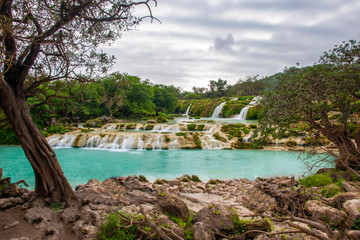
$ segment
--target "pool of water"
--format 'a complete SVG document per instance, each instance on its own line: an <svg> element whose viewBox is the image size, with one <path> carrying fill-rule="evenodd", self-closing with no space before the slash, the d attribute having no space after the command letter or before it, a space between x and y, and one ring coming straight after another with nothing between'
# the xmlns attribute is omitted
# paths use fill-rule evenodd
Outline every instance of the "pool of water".
<svg viewBox="0 0 360 240"><path fill-rule="evenodd" d="M302 175L307 169L298 153L277 151L245 150L145 150L111 151L75 148L70 148L66 149L55 149L60 163L67 178L73 187L77 185L82 184L93 178L101 180L114 176L145 175L148 179L153 181L157 178L173 179L184 174L197 175L204 181L214 178L222 179L245 178L252 180L257 177L284 176L293 176L298 177ZM20 146L0 146L0 167L3 168L4 175L11 177L13 182L23 179L27 181L31 188L34 187L34 175L31 167Z"/></svg>

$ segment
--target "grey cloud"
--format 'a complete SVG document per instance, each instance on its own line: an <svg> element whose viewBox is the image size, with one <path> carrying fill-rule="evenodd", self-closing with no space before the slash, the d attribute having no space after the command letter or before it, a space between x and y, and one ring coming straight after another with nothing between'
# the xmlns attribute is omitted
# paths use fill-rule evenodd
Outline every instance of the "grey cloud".
<svg viewBox="0 0 360 240"><path fill-rule="evenodd" d="M234 46L234 39L233 35L229 33L226 38L222 39L224 38L219 37L215 38L214 42L214 46L215 50L216 50L220 52L227 53L234 53L233 44Z"/></svg>
<svg viewBox="0 0 360 240"><path fill-rule="evenodd" d="M158 0L158 8L154 9L154 14L158 14L162 24L156 24L141 23L137 31L129 37L126 33L112 48L106 48L108 52L115 54L118 60L112 70L124 72L158 83L171 84L190 90L192 86L207 86L209 80L218 78L227 79L229 83L233 83L238 79L250 75L267 76L281 71L287 66L292 66L298 62L303 66L315 63L323 52L330 49L342 41L352 39L360 40L360 35L357 24L360 20L360 3L355 0L321 0L317 1L309 0L231 0L223 1L201 0Z"/></svg>

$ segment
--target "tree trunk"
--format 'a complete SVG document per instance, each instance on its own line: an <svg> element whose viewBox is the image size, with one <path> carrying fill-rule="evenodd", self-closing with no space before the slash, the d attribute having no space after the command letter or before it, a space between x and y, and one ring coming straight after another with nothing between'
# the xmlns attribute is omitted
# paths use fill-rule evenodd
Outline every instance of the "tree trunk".
<svg viewBox="0 0 360 240"><path fill-rule="evenodd" d="M336 144L339 150L339 154L340 154L339 158L337 159L335 163L335 167L339 169L346 169L346 165L347 166L353 169L357 169L360 168L360 152L358 147L353 143L347 130L348 129L343 129L338 126L332 126L331 128L327 128L324 133L327 138L335 144Z"/></svg>
<svg viewBox="0 0 360 240"><path fill-rule="evenodd" d="M49 198L53 202L64 202L69 203L71 199L75 199L76 197L75 193L64 175L55 153L45 138L35 125L32 119L24 96L16 96L10 86L4 81L0 79L0 105L7 117L11 126L19 140L24 152L32 167L35 175L35 183L36 181L35 192L39 197Z"/></svg>

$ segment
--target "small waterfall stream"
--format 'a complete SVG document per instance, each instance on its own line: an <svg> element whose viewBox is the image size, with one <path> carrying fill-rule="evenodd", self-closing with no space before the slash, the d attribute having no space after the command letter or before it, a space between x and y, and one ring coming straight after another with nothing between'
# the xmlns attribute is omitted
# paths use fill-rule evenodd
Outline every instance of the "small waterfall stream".
<svg viewBox="0 0 360 240"><path fill-rule="evenodd" d="M253 107L254 106L259 104L259 100L262 98L259 96L255 96L257 97L254 97L250 103L246 107L242 108L238 116L234 117L237 119L242 120L246 120L246 118L249 108Z"/></svg>
<svg viewBox="0 0 360 240"><path fill-rule="evenodd" d="M226 102L227 101L223 102L217 106L214 110L213 114L212 114L211 118L219 118L222 111L223 107L226 103Z"/></svg>
<svg viewBox="0 0 360 240"><path fill-rule="evenodd" d="M189 116L190 106L191 108L191 102L187 108L186 112L185 112L184 116Z"/></svg>

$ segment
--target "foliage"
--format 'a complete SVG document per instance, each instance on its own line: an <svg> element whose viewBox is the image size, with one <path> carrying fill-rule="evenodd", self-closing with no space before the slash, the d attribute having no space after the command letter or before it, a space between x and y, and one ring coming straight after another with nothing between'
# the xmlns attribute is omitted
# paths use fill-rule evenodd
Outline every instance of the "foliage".
<svg viewBox="0 0 360 240"><path fill-rule="evenodd" d="M228 139L232 139L234 137L241 138L242 134L242 129L247 125L241 124L225 124L221 126L221 131L228 134Z"/></svg>
<svg viewBox="0 0 360 240"><path fill-rule="evenodd" d="M105 240L132 239L136 239L139 235L139 231L135 225L130 226L126 226L126 222L124 222L119 216L117 212L110 214L105 222L101 227L100 225L99 231L96 235L96 240Z"/></svg>
<svg viewBox="0 0 360 240"><path fill-rule="evenodd" d="M341 187L340 187L336 185L328 185L330 186L326 186L322 188L320 193L325 197L328 198L330 198L334 196L340 192L342 191Z"/></svg>
<svg viewBox="0 0 360 240"><path fill-rule="evenodd" d="M193 131L196 130L197 126L196 124L188 124L187 127L189 131Z"/></svg>
<svg viewBox="0 0 360 240"><path fill-rule="evenodd" d="M325 186L330 184L333 183L333 179L331 178L330 173L325 173L323 174L317 174L300 179L301 184L305 185L305 187L316 187Z"/></svg>
<svg viewBox="0 0 360 240"><path fill-rule="evenodd" d="M256 105L256 106L249 108L247 114L246 119L249 120L258 120L260 118L262 111L262 106L260 105Z"/></svg>
<svg viewBox="0 0 360 240"><path fill-rule="evenodd" d="M205 124L201 124L197 125L197 130L199 131L203 131L203 130L205 126Z"/></svg>
<svg viewBox="0 0 360 240"><path fill-rule="evenodd" d="M17 137L11 127L6 127L2 129L0 129L0 144L19 144L19 141Z"/></svg>
<svg viewBox="0 0 360 240"><path fill-rule="evenodd" d="M360 111L360 107L356 104L360 97L360 58L359 60L360 45L353 40L335 47L334 49L324 53L320 60L319 64L308 67L301 68L293 67L285 69L283 74L279 78L279 84L271 91L266 94L261 102L264 107L261 119L259 121L263 135L269 134L273 128L278 129L280 133L282 129L291 129L292 126L300 122L306 122L312 131L316 133L314 136L324 136L338 147L340 155L336 160L336 168L344 168L345 165L354 168L360 167L360 149L354 145L350 138L348 122L353 121L356 116L351 113ZM330 120L331 112L335 110L341 115L335 122ZM355 135L360 134L358 130Z"/></svg>

